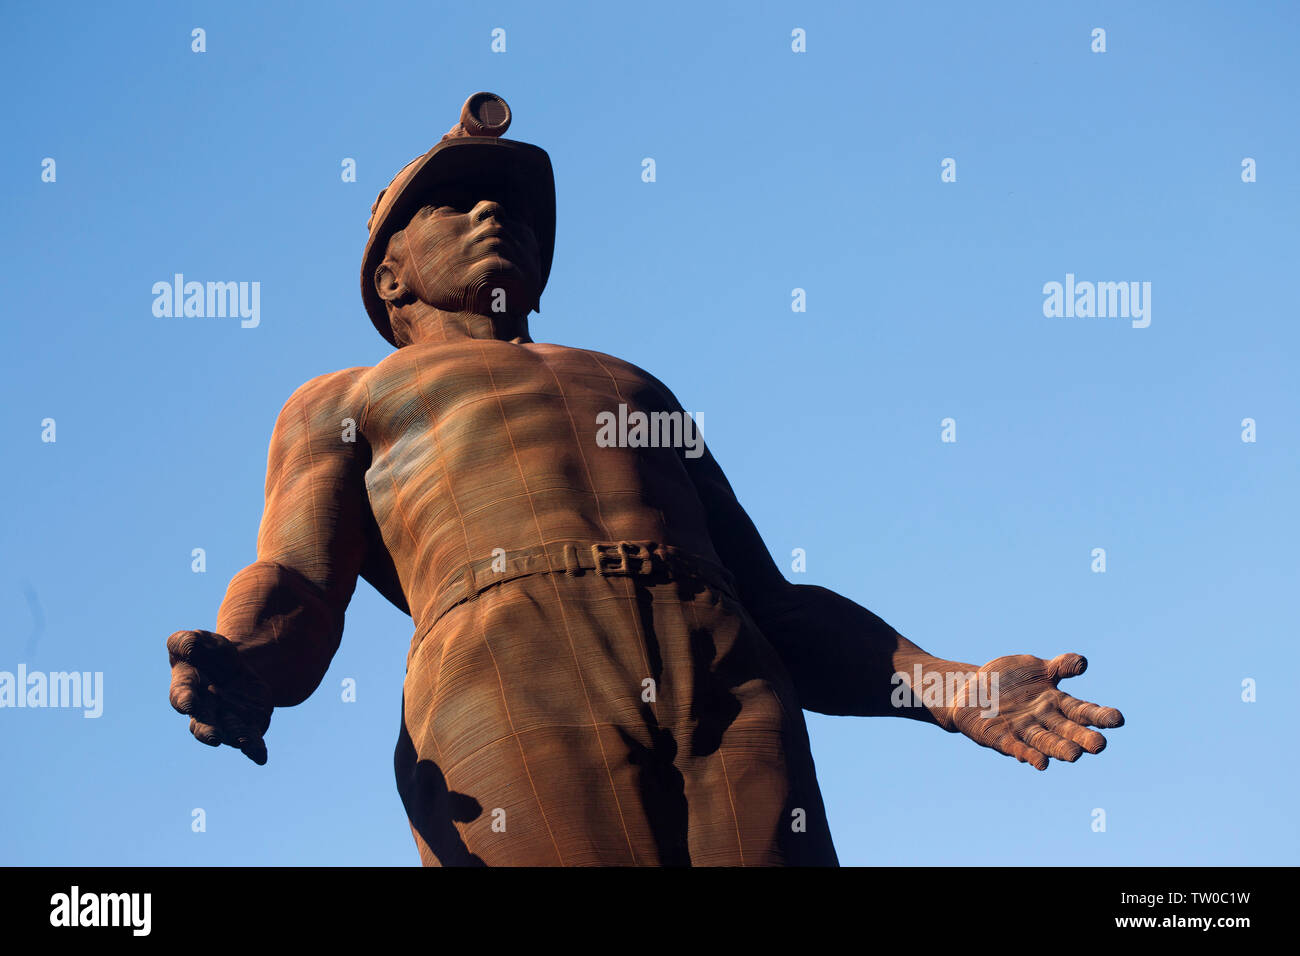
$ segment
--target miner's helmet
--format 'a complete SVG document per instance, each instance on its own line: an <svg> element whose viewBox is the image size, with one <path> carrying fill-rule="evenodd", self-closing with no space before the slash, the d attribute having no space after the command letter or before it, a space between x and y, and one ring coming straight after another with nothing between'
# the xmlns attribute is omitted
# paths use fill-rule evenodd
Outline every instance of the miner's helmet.
<svg viewBox="0 0 1300 956"><path fill-rule="evenodd" d="M500 138L510 124L511 112L505 100L493 93L481 92L469 96L462 109L460 120L433 148L404 167L378 196L371 210L361 273L361 290L365 307L374 325L387 341L396 346L385 302L379 297L375 284L375 273L385 257L390 236L406 226L415 212L425 205L430 190L437 186L483 183L506 184L520 208L514 212L529 222L537 238L540 255L540 291L545 287L553 258L555 223L555 194L553 173L548 153L534 145Z"/></svg>

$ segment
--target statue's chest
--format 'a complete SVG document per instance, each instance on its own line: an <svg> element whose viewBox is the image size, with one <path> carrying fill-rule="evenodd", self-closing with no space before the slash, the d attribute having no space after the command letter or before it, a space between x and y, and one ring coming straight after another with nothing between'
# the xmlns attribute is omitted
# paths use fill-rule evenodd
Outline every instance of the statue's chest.
<svg viewBox="0 0 1300 956"><path fill-rule="evenodd" d="M451 441L483 439L491 435L508 440L507 432L523 428L531 439L550 437L557 439L574 430L595 432L600 413L617 412L620 406L652 410L663 405L663 398L642 373L625 364L577 350L557 350L541 353L504 343L483 342L412 354L384 369L371 386L368 417L372 430L390 441L399 441L412 431L434 427Z"/></svg>

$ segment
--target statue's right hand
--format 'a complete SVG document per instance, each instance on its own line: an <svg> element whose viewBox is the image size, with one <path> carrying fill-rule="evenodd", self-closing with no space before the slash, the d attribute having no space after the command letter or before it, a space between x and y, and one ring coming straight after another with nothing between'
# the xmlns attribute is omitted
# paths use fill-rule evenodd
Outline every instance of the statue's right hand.
<svg viewBox="0 0 1300 956"><path fill-rule="evenodd" d="M263 737L269 725L272 711L271 692L267 684L243 664L235 644L213 631L183 630L173 633L166 641L172 673L169 701L177 711L191 717L189 730L200 742L216 747L223 743L237 748L259 766L267 763L267 751Z"/></svg>

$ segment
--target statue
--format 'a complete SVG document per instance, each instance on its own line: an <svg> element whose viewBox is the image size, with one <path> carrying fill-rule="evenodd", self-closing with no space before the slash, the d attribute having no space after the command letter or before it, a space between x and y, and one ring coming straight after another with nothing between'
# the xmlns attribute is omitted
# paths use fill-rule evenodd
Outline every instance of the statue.
<svg viewBox="0 0 1300 956"><path fill-rule="evenodd" d="M555 230L554 180L548 155L536 146L500 138L511 118L504 100L480 92L467 100L459 123L435 146L403 169L373 205L360 280L370 320L396 350L376 365L321 375L298 388L285 404L272 434L257 560L231 580L213 631L179 630L168 639L172 703L203 744L233 746L261 765L272 709L299 704L317 688L343 635L345 610L360 576L414 620L394 770L419 853L425 865L833 865L837 862L801 712L922 719L1037 768L1104 749L1101 728L1122 726L1120 711L1071 698L1056 685L1087 667L1078 654L1002 656L981 667L932 657L866 609L822 587L787 583L706 447L687 447L694 424L665 385L632 364L596 352L532 342L528 323L550 274ZM632 433L599 436L602 421L639 415Z"/></svg>

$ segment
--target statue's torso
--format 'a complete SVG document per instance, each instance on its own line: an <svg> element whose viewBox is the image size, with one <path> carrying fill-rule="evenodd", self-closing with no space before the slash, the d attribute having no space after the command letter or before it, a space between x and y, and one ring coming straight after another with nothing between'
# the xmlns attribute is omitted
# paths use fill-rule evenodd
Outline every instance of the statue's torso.
<svg viewBox="0 0 1300 956"><path fill-rule="evenodd" d="M780 659L739 603L702 578L535 571L481 587L474 598L448 606L438 586L469 564L553 542L654 542L718 564L684 447L602 447L597 420L600 413L677 411L673 397L645 371L602 354L552 346L463 339L436 345L405 347L359 377L358 425L372 453L365 480L370 506L416 623L402 692L402 735L394 758L399 790L426 861L531 864L710 864L833 863L835 859L798 701ZM808 819L807 832L791 828L792 813Z"/></svg>
<svg viewBox="0 0 1300 956"><path fill-rule="evenodd" d="M406 346L363 374L361 382L365 406L358 424L373 452L365 483L373 514L417 623L432 604L438 584L468 561L482 561L499 548L509 553L557 541L651 541L671 545L715 561L700 502L688 475L682 447L600 447L597 418L603 412L675 411L672 396L638 367L599 353L550 345L508 343L494 340L460 339L449 342Z"/></svg>

